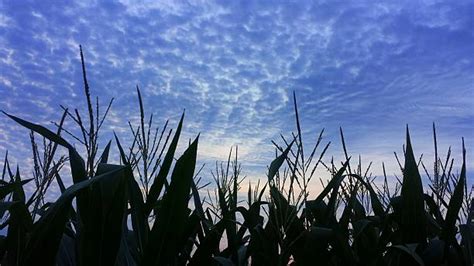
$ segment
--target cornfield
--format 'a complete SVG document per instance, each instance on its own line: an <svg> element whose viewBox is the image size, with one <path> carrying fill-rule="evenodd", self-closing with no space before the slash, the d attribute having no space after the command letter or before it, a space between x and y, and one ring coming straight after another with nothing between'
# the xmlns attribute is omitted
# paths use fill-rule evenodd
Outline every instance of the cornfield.
<svg viewBox="0 0 474 266"><path fill-rule="evenodd" d="M347 153L342 130L341 135L345 157L340 163L333 159L328 163L323 159L330 143L323 144L322 131L309 156L305 156L297 105L294 97L296 129L290 138L282 137L280 144L273 142L277 153L274 160L270 162L264 182L248 186L247 199L241 199L242 178L237 150L231 151L227 160L217 164L212 173L215 190L210 189L198 176L202 168L196 167L199 136L189 143L184 152L178 156L177 150L184 121L184 112L175 130L170 130L167 122L160 130L154 130L153 116L146 118L141 93L137 87L140 118L140 125L129 125L133 140L129 147L122 146L118 135L104 147L99 147L100 129L114 100L109 102L103 114L99 114L99 104L93 105L81 48L84 88L88 111L85 120L77 110L71 111L65 107L55 132L7 113L3 113L30 131L34 166L31 179L22 178L18 169L13 171L6 155L0 185L0 227L6 230L6 236L0 236L0 265L281 265L473 265L474 210L466 176L466 152L463 145L462 163L459 175L455 174L450 150L444 159L438 156L436 130L433 124L435 156L433 171L428 170L422 159L415 158L408 128L402 157L395 156L402 172L393 185L384 174L382 185L376 185L374 177ZM315 198L310 196L308 185L318 179L316 172L318 167L330 173L331 178L326 182L321 180L322 190ZM54 202L48 202L45 196L54 183L62 192ZM118 148L121 163L109 164L109 153L113 144ZM67 129L63 126L66 119L70 119L78 125L76 130ZM33 193L25 193L25 186L35 187ZM65 140L64 134L74 139L75 145ZM429 184L422 184L422 175L428 176ZM67 188L63 182L66 178L74 183ZM82 156L76 148L79 144L84 148ZM64 148L68 156L57 153Z"/></svg>

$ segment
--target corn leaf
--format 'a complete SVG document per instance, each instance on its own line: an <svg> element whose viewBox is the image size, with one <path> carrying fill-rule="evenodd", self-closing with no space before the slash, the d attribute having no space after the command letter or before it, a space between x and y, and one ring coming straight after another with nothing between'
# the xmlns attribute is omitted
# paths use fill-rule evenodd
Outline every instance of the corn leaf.
<svg viewBox="0 0 474 266"><path fill-rule="evenodd" d="M23 180L19 181L16 181L0 186L0 200L4 200L6 196L16 190L20 185L20 187L26 184L32 180L33 180L32 178L30 179Z"/></svg>
<svg viewBox="0 0 474 266"><path fill-rule="evenodd" d="M30 231L32 227L33 223L32 218L24 202L20 201L14 201L12 202L0 202L0 209L4 212L8 210L10 214L8 221L8 229L5 241L6 243L6 247L7 259L8 265L20 265L22 259L26 251L27 235Z"/></svg>
<svg viewBox="0 0 474 266"><path fill-rule="evenodd" d="M100 163L103 163L104 164L108 162L109 153L110 151L111 141L109 141L104 149L104 150L101 156L100 157Z"/></svg>
<svg viewBox="0 0 474 266"><path fill-rule="evenodd" d="M133 176L133 172L129 163L127 159L124 151L117 136L115 134L115 138L122 160L127 167L127 175L129 184L128 185L128 189L131 212L131 217L133 232L136 238L139 254L142 255L145 245L148 240L149 226L144 211L145 206L143 201L143 197L139 186L137 182Z"/></svg>
<svg viewBox="0 0 474 266"><path fill-rule="evenodd" d="M123 171L123 168L119 168L115 170L75 184L68 188L59 198L35 224L26 249L26 253L22 261L23 265L35 265L40 261L45 265L52 265L55 263L55 259L64 230L72 207L71 202L79 193L95 183Z"/></svg>
<svg viewBox="0 0 474 266"><path fill-rule="evenodd" d="M456 222L458 218L459 212L462 206L464 196L466 173L466 167L465 163L466 159L466 151L464 145L464 139L463 141L463 162L459 179L458 180L448 206L444 225L442 230L441 239L442 239L449 243L456 242L455 236L457 231L456 226Z"/></svg>
<svg viewBox="0 0 474 266"><path fill-rule="evenodd" d="M269 181L273 180L273 179L278 172L279 169L286 159L289 152L294 142L294 140L293 140L284 151L284 152L271 162L268 173L268 179Z"/></svg>
<svg viewBox="0 0 474 266"><path fill-rule="evenodd" d="M194 174L196 160L198 141L199 135L177 161L174 168L171 178L171 182L158 210L149 238L145 251L142 263L144 265L163 265L172 264L177 255L177 248L178 241L184 233L188 211L188 200Z"/></svg>
<svg viewBox="0 0 474 266"><path fill-rule="evenodd" d="M84 160L82 158L77 152L74 147L65 140L60 136L55 133L44 127L27 121L1 111L6 115L21 125L64 147L68 149L69 155L69 160L71 168L71 172L74 184L88 179L87 173L86 173ZM87 219L87 217L81 217L86 214L87 202L87 190L83 190L78 194L77 198L78 212L82 219Z"/></svg>
<svg viewBox="0 0 474 266"><path fill-rule="evenodd" d="M421 178L414 155L411 143L408 127L407 126L406 135L406 147L405 162L403 174L403 182L401 191L400 226L404 243L422 243L426 242L426 222L424 204L424 196Z"/></svg>
<svg viewBox="0 0 474 266"><path fill-rule="evenodd" d="M83 229L81 238L80 255L81 264L86 265L90 265L100 262L99 265L111 265L115 263L121 240L123 230L122 227L126 214L126 206L128 199L127 187L128 187L127 167L117 165L105 164L99 164L96 175L107 175L91 186L89 206L90 215L91 219L83 224Z"/></svg>
<svg viewBox="0 0 474 266"><path fill-rule="evenodd" d="M167 177L173 161L174 156L178 143L181 131L185 113L183 112L174 136L169 146L166 154L157 176L155 178L153 183L150 188L149 193L147 196L145 204L145 215L148 216L153 208L160 194Z"/></svg>

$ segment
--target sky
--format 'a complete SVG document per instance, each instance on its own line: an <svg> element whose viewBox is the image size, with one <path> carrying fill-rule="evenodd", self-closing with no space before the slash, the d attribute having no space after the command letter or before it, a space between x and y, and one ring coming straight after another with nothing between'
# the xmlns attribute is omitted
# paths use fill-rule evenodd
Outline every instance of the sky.
<svg viewBox="0 0 474 266"><path fill-rule="evenodd" d="M136 124L139 118L136 86L140 86L147 115L154 113L156 122L161 126L168 118L174 127L184 108L186 112L181 148L185 147L188 139L201 133L198 162L212 165L215 160L225 160L231 147L237 144L244 174L252 180L265 177L266 167L275 155L271 139L281 143L280 134L289 137L295 128L292 93L296 92L304 138L309 147L314 144L321 129L325 129L324 142L332 141L326 161L332 156L338 160L343 159L338 127L343 128L349 153L354 156L361 154L365 166L372 160L374 175L381 175L381 163L385 162L389 174L400 173L392 152L401 152L405 136L405 125L409 125L416 157L424 153L428 166L433 164L432 123L436 122L441 156L451 144L454 155L458 160L461 154L461 137L465 138L468 157L468 173L473 173L474 123L474 1L147 1L143 0L63 1L18 1L0 0L0 109L54 129L50 121L57 121L61 115L60 105L84 111L85 104L78 44L83 46L89 82L94 97L98 96L104 105L114 96L114 103L103 129L102 148L114 130L125 143L132 138L126 121ZM11 162L19 164L24 176L31 173L31 150L27 131L2 115L0 119L0 157L9 151ZM460 160L454 166L460 170Z"/></svg>

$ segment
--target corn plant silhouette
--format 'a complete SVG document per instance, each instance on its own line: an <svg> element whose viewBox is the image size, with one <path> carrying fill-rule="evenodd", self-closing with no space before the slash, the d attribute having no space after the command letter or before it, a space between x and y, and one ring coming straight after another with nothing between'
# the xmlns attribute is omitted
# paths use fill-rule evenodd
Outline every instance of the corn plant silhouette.
<svg viewBox="0 0 474 266"><path fill-rule="evenodd" d="M98 97L94 108L87 79L84 55L80 47L87 112L85 121L76 108L72 113L65 106L55 132L4 112L10 118L30 131L34 165L33 178L21 178L19 169L12 171L6 153L0 186L0 206L1 228L7 228L7 236L0 236L0 256L2 265L132 265L430 265L473 265L474 215L472 193L468 193L466 182L466 152L464 142L460 175L454 175L450 149L444 161L438 155L436 129L433 123L435 155L433 173L429 173L423 161L415 157L407 126L403 165L395 153L402 175L393 186L389 184L385 170L381 187L377 186L369 172L372 163L363 171L361 156L355 165L348 151L341 128L340 132L345 160L339 163L332 158L329 163L323 159L331 143L323 144L323 129L309 155L305 153L296 97L294 93L296 130L289 138L281 135L281 141L274 141L276 157L269 165L265 181L248 185L246 205L238 196L244 181L238 159L238 148L232 149L226 162L218 163L212 174L215 185L214 196L202 193L208 184L200 185L201 168L196 172L199 134L187 147L181 156L176 154L184 121L184 111L174 133L167 121L162 128L155 127L152 114L146 121L141 91L137 86L140 125L129 125L133 140L129 147L123 147L118 135L103 148L99 147L100 130L113 102L112 98L102 114ZM327 170L331 177L327 182L320 178L323 189L316 197L311 197L308 185L317 175L317 167ZM45 196L55 182L62 193L54 202L47 202ZM114 142L119 152L120 164L109 164L110 150ZM64 121L71 118L78 128L79 136L64 127ZM74 145L64 138L64 133L83 146L85 153L83 158ZM428 177L430 190L425 190L419 170L420 166ZM57 150L61 147L67 150L68 156L58 155ZM73 185L65 187L64 178L72 179ZM25 193L25 186L33 186L33 193ZM43 147L38 146L37 136L43 138ZM60 171L68 163L71 172Z"/></svg>

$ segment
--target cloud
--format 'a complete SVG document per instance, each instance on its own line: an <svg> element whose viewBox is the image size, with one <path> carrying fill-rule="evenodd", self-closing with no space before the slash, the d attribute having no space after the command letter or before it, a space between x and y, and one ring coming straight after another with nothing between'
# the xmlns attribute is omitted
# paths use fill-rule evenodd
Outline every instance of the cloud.
<svg viewBox="0 0 474 266"><path fill-rule="evenodd" d="M53 6L38 2L5 2L0 19L0 72L1 109L46 124L58 118L59 104L84 111L84 103L78 45L83 44L90 85L94 95L98 95L102 103L115 96L115 102L105 129L108 137L113 129L129 140L127 122L138 120L135 86L140 85L148 114L153 112L159 122L171 119L174 125L185 107L187 115L184 140L202 132L200 159L207 162L220 158L224 160L231 146L239 144L244 168L248 166L250 176L263 176L273 156L271 140L295 130L291 93L296 90L305 137L309 140L315 139L321 128L326 128L327 138L335 143L333 155L341 158L338 137L338 126L343 127L355 153L360 153L376 161L387 160L396 166L391 154L403 144L404 125L408 122L421 149L429 148L431 123L436 121L445 143L457 144L463 135L469 150L473 148L474 134L473 45L471 1L428 1L418 2L338 3L321 1L309 3L286 2L168 1L122 1L57 2ZM19 159L28 155L27 138L14 133L19 129L4 117L0 117L0 123L7 126L0 137L0 153L8 149Z"/></svg>

